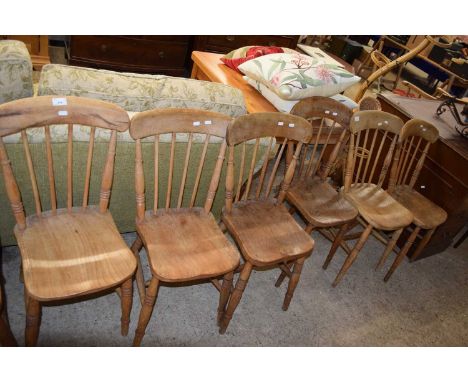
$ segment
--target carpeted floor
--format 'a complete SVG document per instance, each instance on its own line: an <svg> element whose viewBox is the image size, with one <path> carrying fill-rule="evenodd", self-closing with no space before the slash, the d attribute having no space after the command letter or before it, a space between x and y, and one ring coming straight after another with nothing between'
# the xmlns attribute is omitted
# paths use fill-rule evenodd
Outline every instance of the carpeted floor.
<svg viewBox="0 0 468 382"><path fill-rule="evenodd" d="M383 249L383 245L372 237L338 288L332 288L331 284L344 259L343 252L339 250L328 270L324 271L321 267L330 244L315 232L316 247L312 256L306 261L300 282L288 312L282 312L281 306L287 284L275 289L274 283L278 274L277 270L253 272L245 292L226 334L219 335L215 321L218 297L218 293L210 283L183 287L161 287L157 303L143 342L143 346L468 346L468 241L457 249L450 249L443 253L411 264L404 262L387 284L382 281L385 271L390 264L386 264L385 269L377 272L373 269ZM38 346L130 346L141 305L135 293L129 337L120 336L120 301L115 292L95 299L66 305L44 307ZM20 344L24 343L23 331L25 322L23 287L18 278L19 256L17 247L3 248L3 269L10 321L12 329ZM130 245L135 234L125 234L125 239Z"/></svg>

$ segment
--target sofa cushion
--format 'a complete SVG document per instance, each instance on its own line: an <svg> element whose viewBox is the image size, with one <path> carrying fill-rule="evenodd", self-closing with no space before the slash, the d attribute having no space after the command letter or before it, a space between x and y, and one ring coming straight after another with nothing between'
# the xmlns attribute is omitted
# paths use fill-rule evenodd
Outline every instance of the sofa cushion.
<svg viewBox="0 0 468 382"><path fill-rule="evenodd" d="M120 73L111 71L53 64L43 66L39 84L38 95L70 95L100 99L114 103L129 111L137 112L159 108L175 107L203 109L222 113L234 117L247 113L244 99L240 90L227 85L191 79L158 75L151 75L128 73Z"/></svg>
<svg viewBox="0 0 468 382"><path fill-rule="evenodd" d="M5 103L17 99L29 97L33 95L32 66L30 56L25 44L23 42L14 40L0 40L0 103Z"/></svg>

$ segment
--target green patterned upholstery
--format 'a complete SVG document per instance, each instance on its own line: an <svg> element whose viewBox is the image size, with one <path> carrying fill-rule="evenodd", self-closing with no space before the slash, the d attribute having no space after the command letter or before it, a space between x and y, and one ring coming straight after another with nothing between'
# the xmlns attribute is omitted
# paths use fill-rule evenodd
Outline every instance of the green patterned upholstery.
<svg viewBox="0 0 468 382"><path fill-rule="evenodd" d="M0 104L17 99L29 97L33 95L32 65L29 53L24 43L19 41L11 40L0 40Z"/></svg>

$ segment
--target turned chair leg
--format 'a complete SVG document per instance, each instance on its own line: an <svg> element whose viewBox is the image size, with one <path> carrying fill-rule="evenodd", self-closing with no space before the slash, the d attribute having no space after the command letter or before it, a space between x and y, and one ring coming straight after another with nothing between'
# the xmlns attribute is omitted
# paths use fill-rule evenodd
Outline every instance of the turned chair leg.
<svg viewBox="0 0 468 382"><path fill-rule="evenodd" d="M420 254L427 244L431 238L434 233L436 228L434 228L429 230L428 230L422 239L419 243L414 253L411 255L410 260L411 261L413 261L418 258Z"/></svg>
<svg viewBox="0 0 468 382"><path fill-rule="evenodd" d="M287 273L283 270L282 270L275 284L275 288L276 287L282 286L281 285L287 275ZM305 232L309 234L311 234L315 227L311 224L308 224L305 229ZM294 264L291 264L291 269L293 265ZM285 265L288 267L289 269L289 265Z"/></svg>
<svg viewBox="0 0 468 382"><path fill-rule="evenodd" d="M396 243L400 236L403 231L403 228L400 229L395 231L394 232L390 241L388 241L387 245L380 259L375 268L375 270L378 270L386 261L388 257L393 250L396 244Z"/></svg>
<svg viewBox="0 0 468 382"><path fill-rule="evenodd" d="M355 246L347 257L343 265L331 286L336 287L341 280L344 276L355 260L358 254L364 245L368 238L373 228L372 225L369 224L362 233L358 241Z"/></svg>
<svg viewBox="0 0 468 382"><path fill-rule="evenodd" d="M322 267L324 269L326 269L333 258L338 248L343 240L343 238L348 231L349 227L350 227L351 223L344 223L340 228L333 242L328 255Z"/></svg>
<svg viewBox="0 0 468 382"><path fill-rule="evenodd" d="M251 273L253 266L250 262L246 262L240 274L234 290L231 296L226 310L224 314L221 319L219 333L224 334L232 318L234 312L239 303Z"/></svg>
<svg viewBox="0 0 468 382"><path fill-rule="evenodd" d="M131 250L135 257L137 261L137 268L135 276L141 305L143 305L144 300L146 291L141 260L139 253L143 246L143 243L139 235L137 233L137 237L131 247Z"/></svg>
<svg viewBox="0 0 468 382"><path fill-rule="evenodd" d="M224 314L227 303L229 299L229 294L230 296L233 281L234 273L235 272L229 272L228 274L224 275L223 281L220 292L219 304L218 308L217 321L218 325L219 325Z"/></svg>
<svg viewBox="0 0 468 382"><path fill-rule="evenodd" d="M136 330L134 339L133 346L140 346L142 340L144 336L147 325L151 317L152 313L156 300L159 284L159 280L153 276L148 287L144 301L143 305L140 312L138 325Z"/></svg>
<svg viewBox="0 0 468 382"><path fill-rule="evenodd" d="M295 290L299 281L301 272L306 258L305 256L297 260L294 264L293 271L289 281L288 287L284 300L282 308L284 312L285 311L288 310L289 306Z"/></svg>
<svg viewBox="0 0 468 382"><path fill-rule="evenodd" d="M15 338L11 331L11 329L8 322L8 318L5 310L1 313L0 318L0 344L1 346L10 347L17 346L17 343Z"/></svg>
<svg viewBox="0 0 468 382"><path fill-rule="evenodd" d="M41 313L41 307L40 302L34 299L27 295L26 327L25 330L25 342L26 346L36 346L38 338L40 325Z"/></svg>
<svg viewBox="0 0 468 382"><path fill-rule="evenodd" d="M133 278L131 277L122 284L121 289L121 307L122 311L121 324L121 333L123 336L127 336L129 328L131 308L132 308L133 296Z"/></svg>
<svg viewBox="0 0 468 382"><path fill-rule="evenodd" d="M416 226L404 246L398 254L386 275L384 278L384 281L387 282L396 269L401 263L405 257L407 253L413 244L421 228L418 226Z"/></svg>

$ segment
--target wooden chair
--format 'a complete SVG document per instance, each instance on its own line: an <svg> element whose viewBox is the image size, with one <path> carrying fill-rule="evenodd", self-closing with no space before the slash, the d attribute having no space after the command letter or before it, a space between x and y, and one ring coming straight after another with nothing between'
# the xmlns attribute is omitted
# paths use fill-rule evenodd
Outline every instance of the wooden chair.
<svg viewBox="0 0 468 382"><path fill-rule="evenodd" d="M328 182L328 176L344 143L349 137L349 124L353 111L341 103L332 99L324 97L312 97L301 101L291 110L291 114L298 115L312 122L312 137L308 145L304 145L299 160L299 168L293 181L286 195L286 199L291 206L290 212L297 210L306 222L305 231L310 234L314 229L322 230L337 227L345 227L338 231L338 235L346 231L347 224L355 220L358 214L357 209L345 199L342 193L337 192L335 187ZM287 274L283 270L275 286L279 287ZM325 236L329 238L331 233L324 231ZM324 269L329 264L325 260ZM333 242L334 236L330 238Z"/></svg>
<svg viewBox="0 0 468 382"><path fill-rule="evenodd" d="M240 300L249 278L253 267L264 267L279 266L290 278L289 284L283 304L283 310L287 310L298 282L304 261L312 252L314 242L289 213L283 202L293 177L299 155L303 144L310 140L311 126L306 120L300 117L281 113L258 113L238 117L229 127L227 137L229 152L226 185L226 206L222 216L222 221L238 245L245 260L234 290L231 295L227 308L220 321L220 334L224 333ZM261 140L269 140L255 191L252 186L257 149ZM278 171L278 167L290 140L298 143L286 171ZM245 163L245 142L255 139L255 150L250 163ZM234 147L238 145L242 146L242 159L236 177L234 170ZM248 176L245 188L242 187L245 164L248 168ZM270 159L274 165L267 180L266 174ZM294 264L292 273L289 269L290 264ZM276 182L277 175L282 181ZM233 186L237 184L235 193ZM279 183L279 187L272 186Z"/></svg>
<svg viewBox="0 0 468 382"><path fill-rule="evenodd" d="M413 214L399 203L384 190L383 186L393 155L400 131L403 125L401 119L391 114L380 111L359 111L353 115L350 124L351 134L345 173L344 195L358 210L365 227L364 231L359 235L359 239L354 247L347 257L332 285L335 287L340 281L353 263L373 230L393 231L393 234L386 247L382 257L386 257L393 249L404 228L412 222ZM334 243L329 254L330 261L334 255L333 249L337 249L340 243ZM339 242L347 239L344 235L335 240Z"/></svg>
<svg viewBox="0 0 468 382"><path fill-rule="evenodd" d="M122 310L121 333L127 335L132 301L132 277L136 267L135 258L120 235L108 210L108 205L111 191L117 133L128 129L129 122L127 114L123 109L109 103L85 98L43 96L23 99L0 105L0 159L8 197L17 223L14 230L21 254L24 278L26 309L26 320L25 339L26 345L35 345L38 338L41 314L41 305L46 302L68 300L102 291L120 289ZM34 213L27 217L23 206L20 191L3 141L4 137L16 133L21 134L25 160L28 168L35 205ZM82 202L81 206L73 206L73 138L74 124L91 126ZM103 172L98 206L88 205L95 133L97 128L109 129L111 133L107 156ZM66 198L59 198L56 192L55 176L50 129L49 125L68 125L66 172L67 186ZM42 128L45 135L47 166L47 174L36 173L32 154L39 155L30 149L26 130L30 128ZM37 179L48 181L50 210L43 211ZM58 202L66 199L66 207L59 209Z"/></svg>
<svg viewBox="0 0 468 382"><path fill-rule="evenodd" d="M135 180L137 213L136 224L138 236L132 248L137 255L144 244L152 273L152 277L146 292L133 342L134 346L140 345L155 304L160 282L175 283L197 280L211 280L220 290L218 318L221 318L230 293L234 271L239 265L240 257L236 248L225 236L210 212L218 185L227 147L225 139L226 130L231 118L222 114L200 110L180 109L168 109L142 112L131 120L130 134L136 141L136 157ZM152 209L146 210L145 203L145 184L142 157L142 139L154 136L154 204ZM178 195L173 195L173 178L175 147L184 144L176 141L178 133L188 134ZM160 177L160 137L165 134L171 134L171 140L168 177L166 190L159 190ZM213 166L205 160L210 137L218 137L221 141L218 156ZM203 169L212 166L212 172L210 185L204 201L198 190ZM199 158L191 154L193 135L205 135L203 149ZM187 176L189 171L196 171L196 177L193 185L188 185ZM138 278L140 290L144 290L143 277L139 264ZM218 283L218 277L224 277L221 287ZM159 205L160 191L163 197L163 203ZM202 200L203 207L195 205Z"/></svg>
<svg viewBox="0 0 468 382"><path fill-rule="evenodd" d="M402 205L414 215L413 223L414 228L407 241L398 254L384 279L388 281L392 274L400 264L413 244L421 229L426 231L411 257L411 261L417 258L432 236L437 227L445 222L448 214L441 208L415 190L415 185L431 144L437 140L439 135L437 128L427 122L417 119L412 119L403 126L399 139L396 154L398 160L393 163L391 182L388 189L389 193ZM377 266L384 264L387 257L383 257Z"/></svg>

